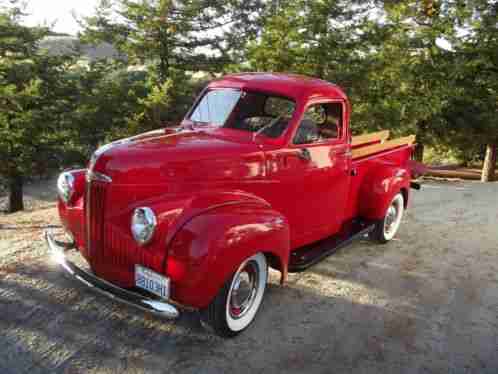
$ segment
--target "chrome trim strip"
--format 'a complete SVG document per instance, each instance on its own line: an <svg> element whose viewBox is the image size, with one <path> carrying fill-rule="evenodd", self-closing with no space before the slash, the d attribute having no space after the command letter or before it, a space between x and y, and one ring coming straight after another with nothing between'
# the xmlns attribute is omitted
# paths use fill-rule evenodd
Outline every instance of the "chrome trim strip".
<svg viewBox="0 0 498 374"><path fill-rule="evenodd" d="M177 307L170 302L166 302L158 299L148 298L139 294L126 290L104 280L78 267L66 258L65 252L70 249L75 249L74 243L61 243L54 238L50 231L43 232L45 240L50 250L51 255L55 262L59 264L65 272L67 274L81 282L90 288L112 299L148 312L163 318L170 319L178 318L180 313Z"/></svg>
<svg viewBox="0 0 498 374"><path fill-rule="evenodd" d="M110 183L112 182L112 178L106 175L101 173L88 170L86 174L86 181L89 182L93 180L94 181L98 181L106 183Z"/></svg>

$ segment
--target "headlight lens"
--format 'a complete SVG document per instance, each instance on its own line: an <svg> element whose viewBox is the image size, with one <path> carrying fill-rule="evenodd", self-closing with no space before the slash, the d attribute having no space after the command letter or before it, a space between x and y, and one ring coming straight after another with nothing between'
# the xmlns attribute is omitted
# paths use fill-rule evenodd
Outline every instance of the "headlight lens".
<svg viewBox="0 0 498 374"><path fill-rule="evenodd" d="M69 172L64 172L59 175L57 182L57 188L59 197L67 204L70 200L74 192L74 183L75 179L73 175Z"/></svg>
<svg viewBox="0 0 498 374"><path fill-rule="evenodd" d="M157 221L156 217L154 213L151 208L145 207L135 208L132 218L131 227L132 234L136 242L140 245L144 245L150 242L153 236L155 229L157 225Z"/></svg>

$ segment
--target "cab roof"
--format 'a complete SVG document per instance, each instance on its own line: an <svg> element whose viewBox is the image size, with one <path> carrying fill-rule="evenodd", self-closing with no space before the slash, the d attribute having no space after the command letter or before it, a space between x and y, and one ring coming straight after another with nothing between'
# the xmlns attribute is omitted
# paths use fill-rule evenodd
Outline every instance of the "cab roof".
<svg viewBox="0 0 498 374"><path fill-rule="evenodd" d="M219 88L224 87L228 88L251 89L264 91L273 93L291 98L295 100L325 97L335 99L343 99L347 101L347 97L341 88L329 82L320 79L294 74L268 73L239 73L225 76L219 79L213 81L207 86L210 88Z"/></svg>

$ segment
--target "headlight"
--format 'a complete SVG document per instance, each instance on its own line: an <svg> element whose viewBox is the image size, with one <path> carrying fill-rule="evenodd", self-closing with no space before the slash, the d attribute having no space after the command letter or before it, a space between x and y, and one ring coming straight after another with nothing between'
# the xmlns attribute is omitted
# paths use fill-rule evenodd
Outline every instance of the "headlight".
<svg viewBox="0 0 498 374"><path fill-rule="evenodd" d="M70 200L74 192L74 183L75 179L73 175L69 172L64 172L59 175L57 182L57 188L59 197L67 204Z"/></svg>
<svg viewBox="0 0 498 374"><path fill-rule="evenodd" d="M154 213L151 208L145 207L139 207L141 208L136 208L133 214L131 224L131 230L134 238L136 242L140 245L144 245L150 242L153 236L157 222L156 217Z"/></svg>

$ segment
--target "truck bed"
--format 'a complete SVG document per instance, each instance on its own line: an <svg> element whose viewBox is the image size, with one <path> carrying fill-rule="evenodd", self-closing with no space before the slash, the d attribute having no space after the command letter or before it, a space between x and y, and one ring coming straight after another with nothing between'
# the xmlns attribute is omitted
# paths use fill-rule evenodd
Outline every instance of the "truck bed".
<svg viewBox="0 0 498 374"><path fill-rule="evenodd" d="M369 182L365 179L377 168L382 169L387 165L409 169L409 162L415 142L415 135L400 138L391 140L387 140L389 136L389 131L381 131L381 132L354 137L352 142L353 148L353 154L352 169L353 175L351 181L348 199L348 206L346 210L346 220L351 220L358 217L358 209L362 202L362 192L369 188Z"/></svg>
<svg viewBox="0 0 498 374"><path fill-rule="evenodd" d="M388 151L406 145L410 146L414 144L416 138L414 134L409 136L391 140L388 140L390 134L388 130L357 136L352 138L352 153L353 160L355 160L377 154L384 151Z"/></svg>

